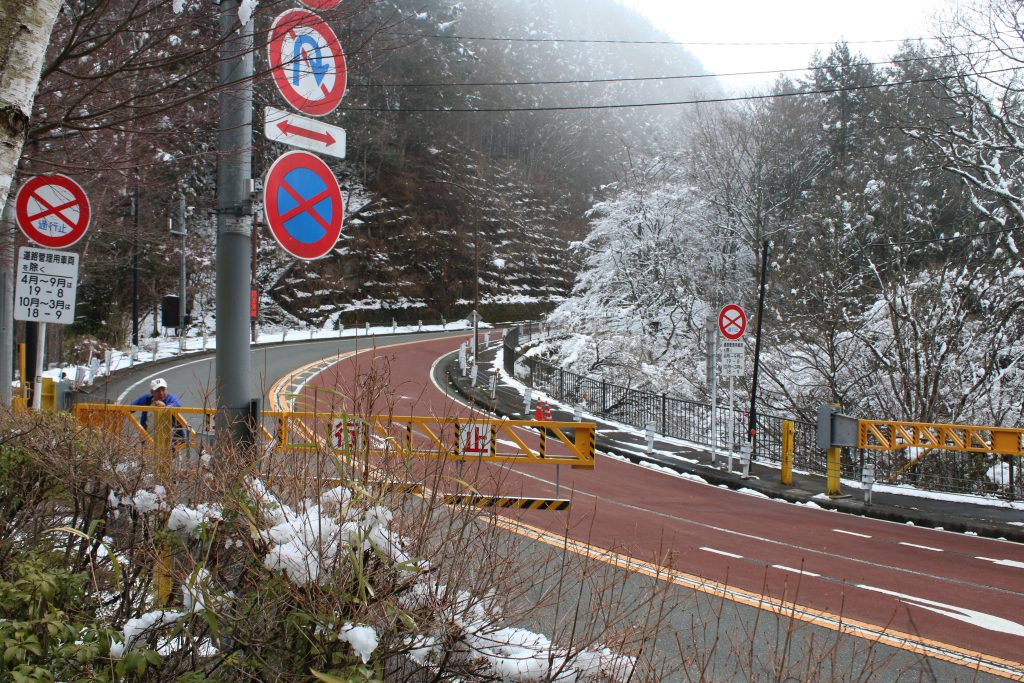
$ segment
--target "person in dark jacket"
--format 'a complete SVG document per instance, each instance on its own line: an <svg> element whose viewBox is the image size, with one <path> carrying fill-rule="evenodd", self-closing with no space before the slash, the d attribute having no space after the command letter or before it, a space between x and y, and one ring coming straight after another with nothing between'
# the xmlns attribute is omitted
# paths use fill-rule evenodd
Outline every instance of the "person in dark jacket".
<svg viewBox="0 0 1024 683"><path fill-rule="evenodd" d="M130 405L139 406L168 407L181 407L181 403L177 397L169 392L167 382L162 378L152 379L150 392L141 396L134 401ZM148 411L144 411L141 416L140 423L143 428L147 428L147 423Z"/></svg>

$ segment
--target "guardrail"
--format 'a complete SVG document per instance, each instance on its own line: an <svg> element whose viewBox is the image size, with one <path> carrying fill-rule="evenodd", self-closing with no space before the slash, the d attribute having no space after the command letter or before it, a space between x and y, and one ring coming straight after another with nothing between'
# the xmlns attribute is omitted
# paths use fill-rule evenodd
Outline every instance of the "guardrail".
<svg viewBox="0 0 1024 683"><path fill-rule="evenodd" d="M504 362L507 373L516 374L530 386L563 403L574 404L584 403L587 412L641 429L651 425L661 435L719 449L738 448L738 442L746 432L747 413L718 405L715 417L715 434L711 434L711 408L708 404L640 390L565 370L534 357L518 357L515 349L549 331L539 325L510 330L505 339ZM866 462L874 462L877 480L928 490L993 496L1014 500L1024 496L1024 476L1016 455L1000 455L985 449L966 447L955 452L951 449L959 442L969 447L972 436L943 438L948 445L942 458L924 458L924 452L941 437L920 431L914 439L902 439L908 448L883 452L868 445L858 448L843 448L840 460L840 477L859 481ZM793 448L793 470L825 476L828 472L826 451L817 447L815 423L792 419L794 425ZM757 440L753 460L781 467L783 455L783 423L790 419L758 411L757 417ZM885 421L871 421L884 430ZM517 365L525 371L515 372Z"/></svg>

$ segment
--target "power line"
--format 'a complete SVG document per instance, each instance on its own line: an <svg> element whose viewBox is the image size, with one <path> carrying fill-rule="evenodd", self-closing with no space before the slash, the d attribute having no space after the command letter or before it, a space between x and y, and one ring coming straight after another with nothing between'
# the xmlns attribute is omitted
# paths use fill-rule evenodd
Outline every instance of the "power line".
<svg viewBox="0 0 1024 683"><path fill-rule="evenodd" d="M345 107L338 111L354 111L388 113L496 113L519 112L570 111L605 110L708 104L764 100L791 97L870 90L907 85L934 83L959 78L958 74L947 75L882 83L768 94L659 102L591 105L580 105L537 107L476 108L423 108L391 109L368 107ZM1020 66L975 73L971 75L977 76L1021 70L1024 66Z"/></svg>
<svg viewBox="0 0 1024 683"><path fill-rule="evenodd" d="M524 43L606 44L645 45L712 46L812 46L833 45L839 42L849 45L883 44L900 43L908 41L935 41L945 37L929 36L853 41L745 41L741 42L707 41L636 40L616 39L531 38L486 36L469 36L438 34L391 32L385 32L382 34L410 38L427 38L432 39L501 42ZM978 36L960 35L947 38L975 38ZM1004 32L998 32L991 37L1000 35Z"/></svg>
<svg viewBox="0 0 1024 683"><path fill-rule="evenodd" d="M833 67L831 64L811 67L761 70L719 73L640 77L623 77L592 79L582 79L531 81L454 82L416 83L375 83L349 84L349 87L479 87L555 85L593 84L606 83L682 80L687 80L773 74L792 73L826 70ZM871 62L861 62L845 65L849 68L881 66L933 61L958 56L950 53L925 57L905 58ZM963 56L975 56L998 52L996 49L963 53Z"/></svg>

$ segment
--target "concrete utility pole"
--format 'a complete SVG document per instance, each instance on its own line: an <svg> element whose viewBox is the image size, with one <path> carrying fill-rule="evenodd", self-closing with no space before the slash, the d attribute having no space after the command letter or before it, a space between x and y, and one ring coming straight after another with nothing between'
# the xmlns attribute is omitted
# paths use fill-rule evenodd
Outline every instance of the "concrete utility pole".
<svg viewBox="0 0 1024 683"><path fill-rule="evenodd" d="M251 21L240 27L238 17L238 0L222 0L221 5L220 31L224 42L220 53L219 82L223 89L219 97L220 127L218 139L217 198L218 221L216 271L217 346L216 350L217 430L219 443L243 448L252 443L252 434L248 418L252 394L248 298L251 279L252 201L251 190L253 42L253 25Z"/></svg>
<svg viewBox="0 0 1024 683"><path fill-rule="evenodd" d="M0 228L0 407L11 407L14 355L14 327L13 308L14 302L15 240L17 229L16 225L14 201L10 201L4 206Z"/></svg>

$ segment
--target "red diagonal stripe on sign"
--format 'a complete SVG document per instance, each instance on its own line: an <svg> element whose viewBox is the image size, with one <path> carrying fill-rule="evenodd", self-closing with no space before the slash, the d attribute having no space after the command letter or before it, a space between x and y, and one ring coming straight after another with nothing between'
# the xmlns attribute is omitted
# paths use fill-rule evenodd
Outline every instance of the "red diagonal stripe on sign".
<svg viewBox="0 0 1024 683"><path fill-rule="evenodd" d="M33 193L30 197L47 209L27 217L28 222L33 222L38 219L55 213L71 227L77 227L77 222L72 220L63 213L64 210L80 204L78 200L74 199L56 207L52 206L37 194Z"/></svg>
<svg viewBox="0 0 1024 683"><path fill-rule="evenodd" d="M313 219L319 223L325 230L329 230L330 226L318 213L313 207L317 203L332 193L327 188L309 199L305 199L285 181L281 181L281 187L299 204L297 206L280 217L282 223L286 222L300 213L308 211Z"/></svg>

